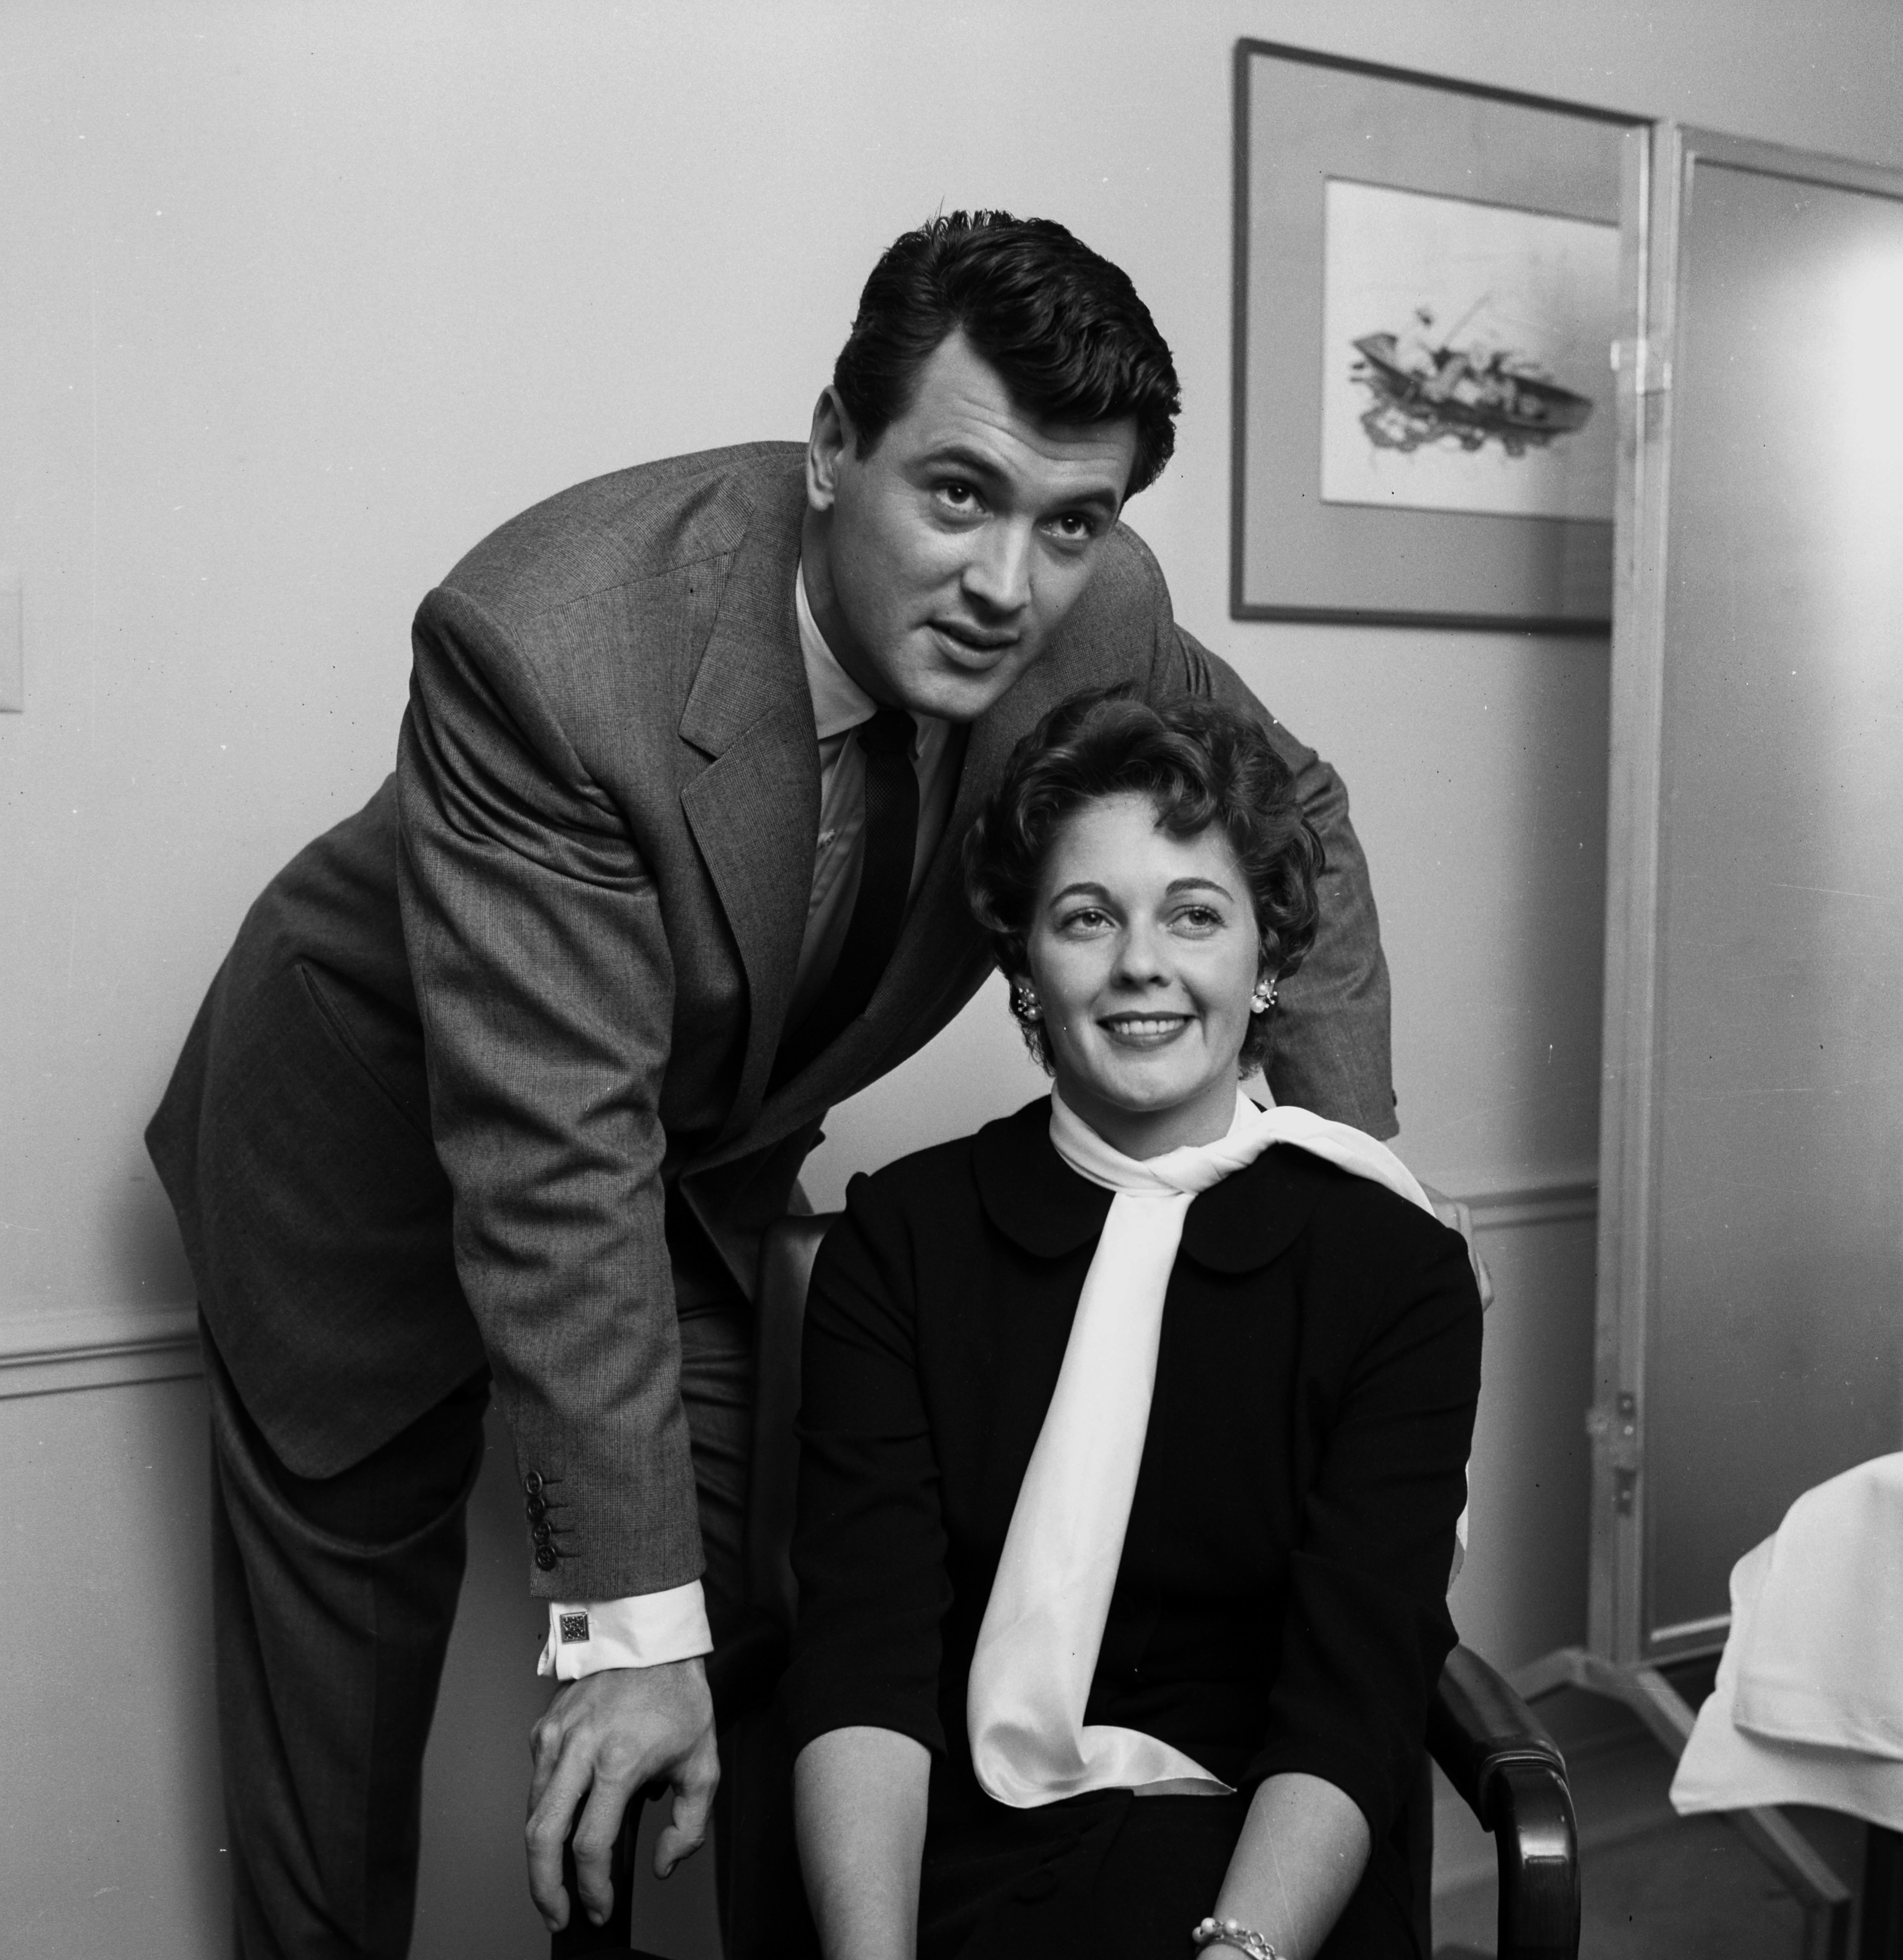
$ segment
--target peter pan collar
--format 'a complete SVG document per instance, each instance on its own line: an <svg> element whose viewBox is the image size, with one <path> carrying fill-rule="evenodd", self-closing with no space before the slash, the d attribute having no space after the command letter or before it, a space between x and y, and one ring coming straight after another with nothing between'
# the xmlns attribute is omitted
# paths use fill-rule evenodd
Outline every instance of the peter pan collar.
<svg viewBox="0 0 1903 1960"><path fill-rule="evenodd" d="M1048 1096L980 1130L972 1141L974 1172L982 1202L992 1223L1023 1250L1042 1258L1062 1257L1093 1241L1101 1232L1113 1194L1070 1170L1049 1141L1050 1102ZM1290 1145L1275 1145L1192 1202L1186 1216L1180 1252L1207 1268L1233 1274L1257 1270L1275 1258L1299 1235L1313 1206L1319 1162Z"/></svg>

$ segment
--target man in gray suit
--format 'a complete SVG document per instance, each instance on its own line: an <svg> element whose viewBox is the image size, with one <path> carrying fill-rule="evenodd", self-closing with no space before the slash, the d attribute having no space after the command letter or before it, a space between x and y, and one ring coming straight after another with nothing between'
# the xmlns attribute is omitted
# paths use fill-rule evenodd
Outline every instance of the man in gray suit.
<svg viewBox="0 0 1903 1960"><path fill-rule="evenodd" d="M562 1682L536 1733L528 1844L532 1892L552 1927L567 1920L560 1847L574 1819L582 1906L606 1912L608 1855L630 1792L660 1777L674 1787L664 1868L700 1842L719 1771L702 1657L738 1611L753 1262L761 1231L788 1208L825 1112L924 1045L982 983L990 959L962 898L959 842L1012 746L1053 702L1088 686L1214 694L1268 723L1328 850L1321 940L1285 991L1271 1081L1278 1098L1391 1135L1386 981L1365 870L1339 781L1174 621L1160 571L1119 513L1168 459L1179 394L1169 352L1125 276L1053 224L958 213L899 239L876 268L804 448L773 444L670 460L582 485L504 526L423 601L396 773L363 810L307 848L259 897L210 991L148 1137L199 1281L213 1415L217 1669L239 1946L247 1956L402 1954L412 1912L422 1755L463 1566L463 1516L492 1382L513 1432L534 1593L550 1605L544 1669Z"/></svg>

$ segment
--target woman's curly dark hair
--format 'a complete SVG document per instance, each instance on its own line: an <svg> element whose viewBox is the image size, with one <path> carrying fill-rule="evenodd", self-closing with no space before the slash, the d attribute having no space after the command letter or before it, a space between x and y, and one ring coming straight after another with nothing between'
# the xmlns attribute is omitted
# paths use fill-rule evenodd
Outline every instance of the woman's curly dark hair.
<svg viewBox="0 0 1903 1960"><path fill-rule="evenodd" d="M1315 937L1318 918L1316 883L1325 866L1322 845L1301 811L1291 773L1256 724L1201 697L1180 697L1152 707L1127 685L1074 695L1054 707L1018 744L963 845L967 902L991 938L998 965L1012 981L1027 978L1026 941L1045 855L1061 822L1080 807L1116 794L1137 792L1151 800L1160 826L1182 838L1220 823L1233 847L1251 891L1264 970L1284 978L1298 967ZM1271 1013L1254 1017L1239 1057L1244 1074L1263 1064L1271 1045ZM1026 1043L1047 1071L1052 1064L1041 1022L1024 1024Z"/></svg>

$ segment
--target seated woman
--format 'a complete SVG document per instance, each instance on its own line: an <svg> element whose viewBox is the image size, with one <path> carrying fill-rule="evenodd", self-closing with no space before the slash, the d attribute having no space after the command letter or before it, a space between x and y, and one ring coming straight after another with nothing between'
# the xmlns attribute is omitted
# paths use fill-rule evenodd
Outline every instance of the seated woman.
<svg viewBox="0 0 1903 1960"><path fill-rule="evenodd" d="M1061 705L1020 748L967 844L967 885L1054 1094L971 1135L856 1179L814 1271L806 1332L797 1567L802 1612L788 1685L801 1857L828 1960L1178 1955L1198 1944L1220 1955L1399 1956L1415 1951L1401 1811L1418 1784L1427 1704L1454 1636L1444 1604L1478 1388L1481 1309L1462 1239L1438 1222L1406 1168L1365 1134L1294 1109L1259 1109L1238 1085L1268 1052L1277 989L1313 940L1320 855L1282 765L1252 726L1198 701L1155 710L1114 692Z"/></svg>

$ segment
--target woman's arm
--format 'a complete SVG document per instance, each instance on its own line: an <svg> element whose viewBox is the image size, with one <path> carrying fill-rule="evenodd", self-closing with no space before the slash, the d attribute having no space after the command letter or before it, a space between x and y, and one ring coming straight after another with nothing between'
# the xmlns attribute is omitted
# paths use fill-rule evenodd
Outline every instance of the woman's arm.
<svg viewBox="0 0 1903 1960"><path fill-rule="evenodd" d="M893 1730L863 1726L833 1729L816 1737L799 1752L794 1767L796 1824L802 1870L826 1960L914 1960L931 1755L921 1743Z"/></svg>
<svg viewBox="0 0 1903 1960"><path fill-rule="evenodd" d="M1353 1800L1379 1845L1418 1784L1429 1702L1455 1634L1445 1602L1455 1523L1462 1507L1479 1376L1481 1310L1462 1241L1410 1207L1403 1217L1381 1193L1389 1219L1356 1217L1356 1208L1339 1208L1313 1258L1322 1271L1338 1262L1345 1275L1322 1331L1335 1330L1356 1349L1329 1421L1289 1556L1288 1587L1264 1744L1238 1782L1299 1773L1324 1780Z"/></svg>
<svg viewBox="0 0 1903 1960"><path fill-rule="evenodd" d="M1370 1852L1370 1833L1360 1809L1344 1791L1322 1778L1298 1771L1271 1776L1259 1785L1214 1907L1214 1917L1252 1929L1268 1941L1284 1960L1310 1960L1333 1927L1358 1883ZM1220 1942L1205 1950L1226 1957L1240 1951Z"/></svg>

